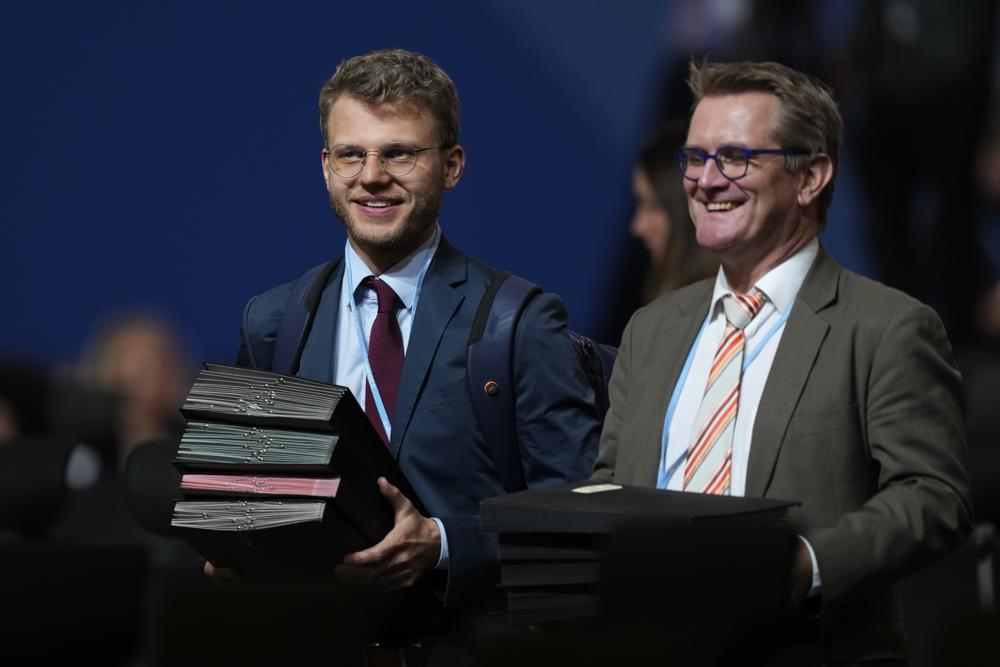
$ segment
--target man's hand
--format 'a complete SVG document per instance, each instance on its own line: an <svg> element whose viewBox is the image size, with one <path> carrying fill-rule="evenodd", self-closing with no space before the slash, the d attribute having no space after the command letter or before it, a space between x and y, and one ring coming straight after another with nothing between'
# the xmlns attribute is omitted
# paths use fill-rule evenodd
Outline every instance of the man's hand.
<svg viewBox="0 0 1000 667"><path fill-rule="evenodd" d="M234 570L228 567L214 565L210 562L206 561L203 568L204 574L216 583L226 583L239 582L240 580Z"/></svg>
<svg viewBox="0 0 1000 667"><path fill-rule="evenodd" d="M812 564L808 548L800 538L797 544L789 579L789 609L794 610L803 602L812 586L813 575Z"/></svg>
<svg viewBox="0 0 1000 667"><path fill-rule="evenodd" d="M368 585L385 590L399 589L412 585L421 575L435 566L440 556L441 539L437 524L432 520L422 516L404 495L384 478L380 476L378 480L379 490L392 506L395 512L394 527L381 542L365 550L345 555L342 565L337 566L336 573L341 580Z"/></svg>

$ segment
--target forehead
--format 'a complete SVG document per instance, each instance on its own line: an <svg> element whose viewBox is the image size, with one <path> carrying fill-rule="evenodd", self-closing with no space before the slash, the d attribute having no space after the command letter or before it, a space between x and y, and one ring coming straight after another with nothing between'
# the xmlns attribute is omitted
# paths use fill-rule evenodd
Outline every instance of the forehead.
<svg viewBox="0 0 1000 667"><path fill-rule="evenodd" d="M437 127L434 117L425 107L412 102L405 102L371 105L352 95L346 94L340 96L333 105L327 119L327 135L331 144L350 143L366 146L396 141L423 143L434 139Z"/></svg>
<svg viewBox="0 0 1000 667"><path fill-rule="evenodd" d="M775 144L772 131L780 111L780 100L770 93L752 92L735 94L707 96L700 101L692 113L686 144L712 150L720 146L731 145L758 148L771 147Z"/></svg>

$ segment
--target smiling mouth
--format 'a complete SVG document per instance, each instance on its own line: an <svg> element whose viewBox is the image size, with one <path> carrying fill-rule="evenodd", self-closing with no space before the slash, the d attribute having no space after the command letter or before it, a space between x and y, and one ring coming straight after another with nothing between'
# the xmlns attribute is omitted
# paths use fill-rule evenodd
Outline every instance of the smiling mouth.
<svg viewBox="0 0 1000 667"><path fill-rule="evenodd" d="M728 211L736 208L739 204L732 202L709 202L705 205L710 212L717 212Z"/></svg>
<svg viewBox="0 0 1000 667"><path fill-rule="evenodd" d="M366 199L364 200L354 200L354 203L365 208L378 209L384 209L401 204L403 202L398 199Z"/></svg>

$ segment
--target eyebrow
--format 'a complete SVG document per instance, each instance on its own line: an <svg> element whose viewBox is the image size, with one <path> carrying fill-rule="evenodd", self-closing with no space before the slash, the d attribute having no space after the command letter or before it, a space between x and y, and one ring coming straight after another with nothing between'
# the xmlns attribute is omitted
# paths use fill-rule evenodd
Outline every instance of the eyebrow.
<svg viewBox="0 0 1000 667"><path fill-rule="evenodd" d="M416 146L420 143L413 139L406 139L399 138L395 139L392 139L382 143L379 148L387 146L398 145ZM345 141L337 141L331 144L332 146L341 145L352 146L362 148L363 147L359 142L343 140Z"/></svg>
<svg viewBox="0 0 1000 667"><path fill-rule="evenodd" d="M748 150L752 150L749 144L738 142L728 142L724 143L721 143L717 146L716 151L723 148L740 148ZM696 148L707 152L711 152L699 144L691 143L684 143L681 148Z"/></svg>

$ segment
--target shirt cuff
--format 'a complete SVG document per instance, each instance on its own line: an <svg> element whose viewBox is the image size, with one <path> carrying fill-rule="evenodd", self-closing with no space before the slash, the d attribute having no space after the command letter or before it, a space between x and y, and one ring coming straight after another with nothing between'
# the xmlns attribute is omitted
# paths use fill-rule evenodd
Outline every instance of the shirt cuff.
<svg viewBox="0 0 1000 667"><path fill-rule="evenodd" d="M807 539L800 535L798 537L807 548L810 558L812 569L812 583L809 591L806 597L812 597L818 595L821 591L821 580L816 555L811 545Z"/></svg>
<svg viewBox="0 0 1000 667"><path fill-rule="evenodd" d="M448 566L449 556L448 545L446 533L443 523L440 519L433 517L429 517L437 524L440 535L440 556L434 569L441 569L446 570ZM815 564L814 566L814 573L815 571Z"/></svg>

